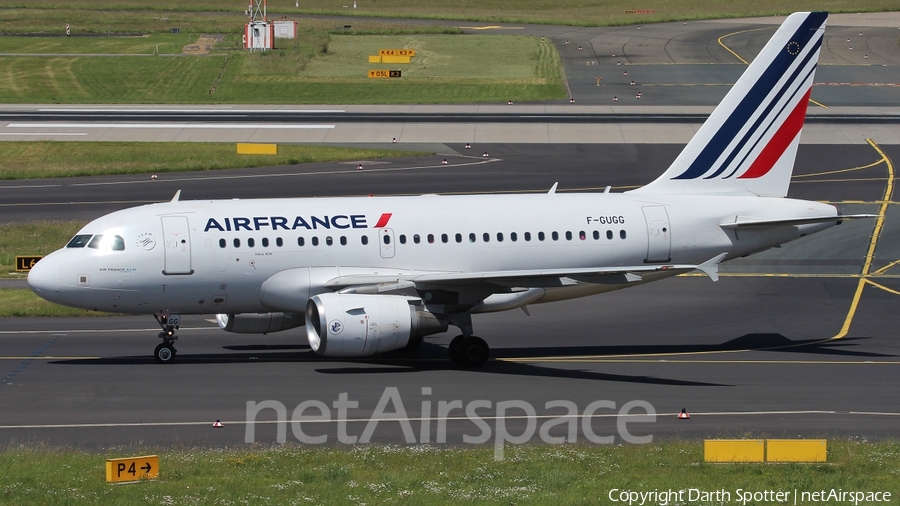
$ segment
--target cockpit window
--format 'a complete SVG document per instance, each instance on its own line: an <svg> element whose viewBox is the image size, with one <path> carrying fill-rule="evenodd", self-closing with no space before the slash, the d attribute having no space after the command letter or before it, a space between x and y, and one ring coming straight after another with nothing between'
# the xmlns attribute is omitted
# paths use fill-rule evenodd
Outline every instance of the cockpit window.
<svg viewBox="0 0 900 506"><path fill-rule="evenodd" d="M89 248L110 251L122 251L125 249L124 245L124 241L122 237L117 235L95 235L88 245Z"/></svg>
<svg viewBox="0 0 900 506"><path fill-rule="evenodd" d="M81 248L85 247L90 240L93 235L77 235L72 238L66 247L69 248Z"/></svg>

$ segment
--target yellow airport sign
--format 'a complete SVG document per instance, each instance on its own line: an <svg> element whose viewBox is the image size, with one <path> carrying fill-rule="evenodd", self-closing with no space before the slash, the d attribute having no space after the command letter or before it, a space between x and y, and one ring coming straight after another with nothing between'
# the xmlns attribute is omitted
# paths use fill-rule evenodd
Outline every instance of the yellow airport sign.
<svg viewBox="0 0 900 506"><path fill-rule="evenodd" d="M368 70L368 78L401 78L401 70Z"/></svg>
<svg viewBox="0 0 900 506"><path fill-rule="evenodd" d="M106 462L106 482L113 483L131 482L149 479L157 479L159 475L159 457L155 455L150 456L146 456L116 459L108 459Z"/></svg>
<svg viewBox="0 0 900 506"><path fill-rule="evenodd" d="M382 57L379 55L369 55L368 58L369 63L382 63Z"/></svg>
<svg viewBox="0 0 900 506"><path fill-rule="evenodd" d="M414 49L383 49L379 50L379 56L400 56L413 57L417 54Z"/></svg>
<svg viewBox="0 0 900 506"><path fill-rule="evenodd" d="M16 256L16 272L27 272L31 270L37 262L43 258L42 256Z"/></svg>
<svg viewBox="0 0 900 506"><path fill-rule="evenodd" d="M407 56L391 56L385 55L381 57L381 63L406 64L411 63L411 57Z"/></svg>
<svg viewBox="0 0 900 506"><path fill-rule="evenodd" d="M277 155L277 144L267 144L245 143L237 143L237 154L260 154Z"/></svg>
<svg viewBox="0 0 900 506"><path fill-rule="evenodd" d="M704 461L709 462L753 462L760 463L764 462L765 452L765 441L761 439L745 440L731 440L724 439L720 440L704 440Z"/></svg>
<svg viewBox="0 0 900 506"><path fill-rule="evenodd" d="M768 439L767 443L766 462L826 463L827 455L827 440L821 439L807 439L799 440L777 439Z"/></svg>

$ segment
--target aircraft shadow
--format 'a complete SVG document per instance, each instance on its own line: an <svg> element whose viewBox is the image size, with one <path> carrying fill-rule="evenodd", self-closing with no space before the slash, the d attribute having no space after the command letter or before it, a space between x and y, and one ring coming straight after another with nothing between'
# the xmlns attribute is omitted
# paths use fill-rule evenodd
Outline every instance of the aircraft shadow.
<svg viewBox="0 0 900 506"><path fill-rule="evenodd" d="M504 348L492 350L493 359L481 369L473 370L461 369L448 360L445 346L426 342L421 345L414 355L407 352L394 352L367 358L332 358L317 356L307 345L297 344L267 345L263 344L228 346L222 347L239 353L180 354L173 365L160 366L148 355L50 361L51 364L77 365L149 365L163 367L175 367L179 365L267 362L315 362L322 365L315 372L336 375L371 374L405 374L435 371L460 370L483 374L563 378L678 386L733 386L726 384L683 380L643 375L621 375L560 367L561 363L539 363L538 358L559 356L566 357L568 363L578 363L579 356L596 360L606 356L618 358L665 355L700 354L746 350L799 353L854 357L891 357L895 355L852 350L847 348L858 346L869 337L844 338L836 341L808 340L792 340L780 334L748 334L720 344L704 345L637 345ZM537 362L526 362L530 358L535 358ZM502 359L516 359L525 361L507 361Z"/></svg>
<svg viewBox="0 0 900 506"><path fill-rule="evenodd" d="M833 341L824 341L820 339L792 340L780 334L748 334L720 344L700 345L689 344L685 345L674 344L670 345L624 345L602 346L561 347L505 348L491 351L494 358L507 358L526 359L530 357L563 356L574 359L578 356L614 356L618 358L629 358L622 355L638 358L643 355L652 355L705 354L719 352L730 352L743 350L832 355L854 357L894 357L895 355L853 350L848 347L861 345L867 337L845 338Z"/></svg>

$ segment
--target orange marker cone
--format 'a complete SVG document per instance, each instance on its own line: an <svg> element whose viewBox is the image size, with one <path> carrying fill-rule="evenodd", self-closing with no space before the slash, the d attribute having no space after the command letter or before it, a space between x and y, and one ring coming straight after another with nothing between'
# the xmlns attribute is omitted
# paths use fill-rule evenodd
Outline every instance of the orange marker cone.
<svg viewBox="0 0 900 506"><path fill-rule="evenodd" d="M690 415L687 413L685 408L682 408L682 411L677 416L678 419L690 419Z"/></svg>
<svg viewBox="0 0 900 506"><path fill-rule="evenodd" d="M221 428L225 426L219 421L221 420L216 420L216 422L211 426L215 428Z"/></svg>

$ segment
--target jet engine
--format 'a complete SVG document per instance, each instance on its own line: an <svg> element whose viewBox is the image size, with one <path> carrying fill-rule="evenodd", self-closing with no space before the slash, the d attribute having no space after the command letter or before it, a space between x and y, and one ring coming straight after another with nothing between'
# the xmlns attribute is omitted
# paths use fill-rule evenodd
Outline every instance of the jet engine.
<svg viewBox="0 0 900 506"><path fill-rule="evenodd" d="M274 312L272 313L217 314L216 319L218 324L221 329L229 332L245 334L265 334L273 332L277 332L302 326L305 322L301 315L293 313Z"/></svg>
<svg viewBox="0 0 900 506"><path fill-rule="evenodd" d="M392 295L371 295L326 293L310 297L306 307L307 336L312 350L321 355L335 357L360 357L404 348L411 340L420 339L424 336L447 331L448 321L424 309L419 299Z"/></svg>

